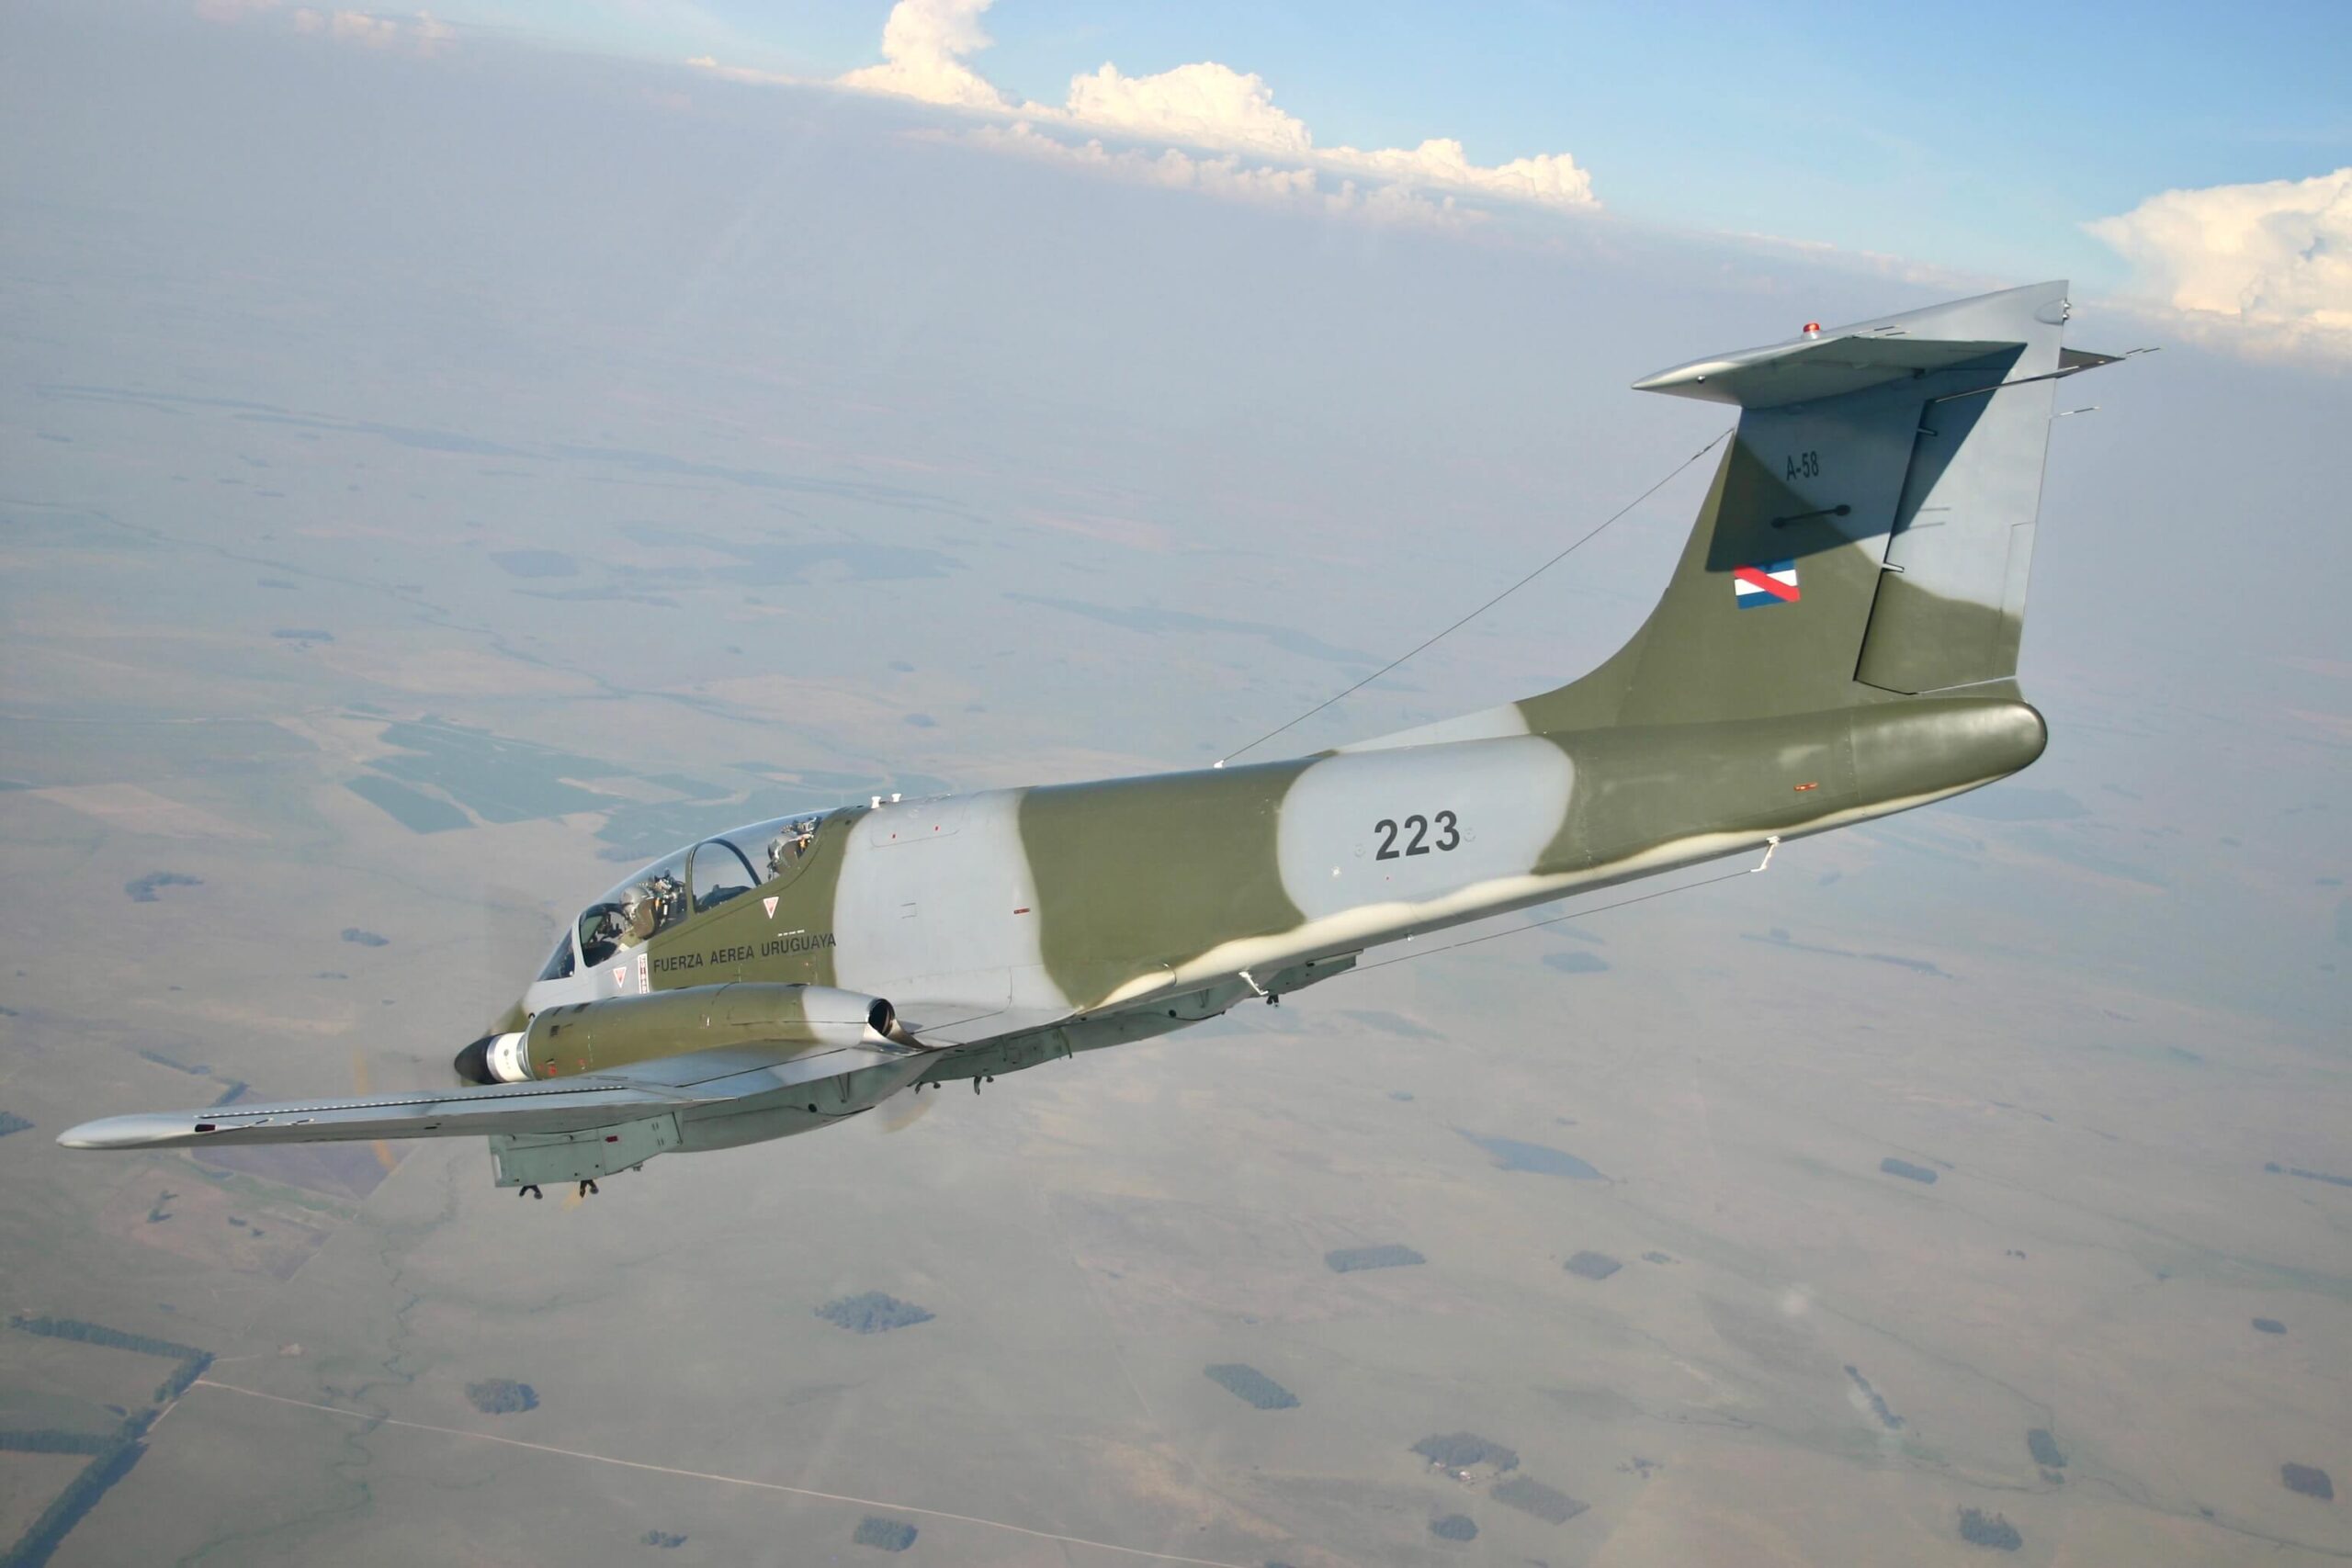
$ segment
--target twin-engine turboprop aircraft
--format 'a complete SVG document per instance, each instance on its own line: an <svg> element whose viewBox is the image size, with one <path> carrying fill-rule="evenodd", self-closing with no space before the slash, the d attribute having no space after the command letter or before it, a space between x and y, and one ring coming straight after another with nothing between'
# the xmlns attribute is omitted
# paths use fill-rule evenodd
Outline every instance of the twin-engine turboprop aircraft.
<svg viewBox="0 0 2352 1568"><path fill-rule="evenodd" d="M2009 776L2041 754L2047 730L2013 680L2055 380L2108 360L2061 348L2067 289L2050 282L1803 336L1657 373L1636 388L1736 405L1740 418L1664 598L1625 648L1582 679L1511 705L1290 761L811 811L707 838L648 867L586 908L494 1030L457 1054L460 1089L107 1118L62 1135L76 1149L488 1134L499 1186L595 1181L662 1154L721 1148L801 1133L862 1113L890 1096L1175 1031L1256 997L1272 1000L1344 972L1376 945L1917 807Z"/></svg>

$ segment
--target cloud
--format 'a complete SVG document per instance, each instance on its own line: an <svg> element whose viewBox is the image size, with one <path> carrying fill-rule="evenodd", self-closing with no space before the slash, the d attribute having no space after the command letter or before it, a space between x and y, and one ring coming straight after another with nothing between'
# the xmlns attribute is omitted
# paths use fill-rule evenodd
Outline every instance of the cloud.
<svg viewBox="0 0 2352 1568"><path fill-rule="evenodd" d="M2097 220L2086 228L2132 263L2139 289L2172 306L2200 334L2224 334L2260 348L2309 351L2352 359L2352 165L2312 178L2169 190L2149 198L2130 212Z"/></svg>
<svg viewBox="0 0 2352 1568"><path fill-rule="evenodd" d="M283 24L302 36L324 37L373 49L398 50L429 58L447 51L457 37L456 29L426 11L418 11L406 19L349 9L328 12L303 6L288 13ZM282 10L285 0L195 0L192 9L200 19L221 25L235 25Z"/></svg>
<svg viewBox="0 0 2352 1568"><path fill-rule="evenodd" d="M391 19L378 17L367 13L346 10L333 13L328 19L326 31L334 38L378 48L390 47L397 43L401 34L400 23Z"/></svg>
<svg viewBox="0 0 2352 1568"><path fill-rule="evenodd" d="M1092 73L1073 78L1066 103L1059 110L1031 104L1024 112L1087 128L1195 146L1227 149L1320 166L1408 186L1458 190L1543 206L1574 208L1597 206L1589 174L1567 154L1539 155L1492 167L1473 164L1457 139L1431 139L1410 150L1317 149L1306 124L1277 107L1263 78L1215 62L1199 62L1149 76L1127 76L1107 62Z"/></svg>
<svg viewBox="0 0 2352 1568"><path fill-rule="evenodd" d="M988 47L990 42L978 22L991 0L897 0L886 22L881 44L885 63L848 73L838 84L856 90L896 95L936 104L976 108L1010 108L1006 97L962 62L963 57Z"/></svg>
<svg viewBox="0 0 2352 1568"><path fill-rule="evenodd" d="M1476 165L1457 139L1431 139L1412 149L1318 148L1307 125L1280 107L1263 78L1213 61L1190 63L1151 75L1130 76L1110 62L1073 78L1063 104L1016 103L967 63L990 42L979 23L991 0L897 0L884 26L881 63L836 77L833 85L1014 118L1011 127L974 130L966 139L992 150L1083 166L1098 172L1233 198L1414 222L1454 222L1472 215L1455 195L1558 209L1597 209L1589 174L1566 152L1526 157L1495 166ZM687 62L736 81L783 82L787 77L719 63L707 55ZM1106 149L1102 138L1160 146L1159 152ZM1048 129L1087 137L1078 142L1049 134ZM1182 149L1205 150L1220 155L1198 158ZM1317 171L1338 176L1329 186Z"/></svg>
<svg viewBox="0 0 2352 1568"><path fill-rule="evenodd" d="M723 64L713 56L704 55L688 58L684 63L721 79L754 85L807 85L805 79L788 74L746 67Z"/></svg>
<svg viewBox="0 0 2352 1568"><path fill-rule="evenodd" d="M1039 132L1028 120L1016 120L1007 127L980 127L956 140L992 151L1069 166L1105 176L1167 188L1185 190L1267 208L1428 227L1449 227L1477 221L1486 214L1395 185L1361 186L1350 179L1328 188L1312 167L1283 168L1245 163L1238 152L1199 157L1172 147L1153 153L1137 149L1109 150L1098 138L1078 144Z"/></svg>
<svg viewBox="0 0 2352 1568"><path fill-rule="evenodd" d="M1299 159L1310 158L1314 151L1308 127L1273 104L1271 89L1261 78L1216 62L1189 63L1152 76L1127 77L1107 62L1093 73L1073 77L1065 107L1058 111L1032 105L1032 110L1080 124L1148 139L1161 139L1198 146L1242 150Z"/></svg>
<svg viewBox="0 0 2352 1568"><path fill-rule="evenodd" d="M1469 164L1462 143L1450 138L1424 141L1418 149L1362 152L1343 146L1322 155L1323 163L1392 176L1403 182L1467 190L1541 206L1567 209L1598 207L1589 175L1567 153L1533 155L1490 167Z"/></svg>

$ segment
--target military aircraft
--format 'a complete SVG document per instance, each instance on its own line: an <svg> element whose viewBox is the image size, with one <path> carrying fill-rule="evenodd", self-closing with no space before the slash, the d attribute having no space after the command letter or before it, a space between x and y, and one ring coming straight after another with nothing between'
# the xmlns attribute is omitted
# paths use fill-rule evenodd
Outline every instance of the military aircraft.
<svg viewBox="0 0 2352 1568"><path fill-rule="evenodd" d="M1258 998L1270 1002L1347 972L1369 948L1939 801L2016 773L2042 753L2047 728L2014 681L2055 381L2111 359L2061 347L2068 289L2055 281L1936 306L1686 364L1635 382L1636 389L1736 405L1738 419L1665 595L1625 647L1586 676L1510 705L1290 761L920 800L873 799L718 833L655 862L585 908L517 1001L455 1061L462 1088L111 1117L64 1133L69 1148L112 1149L487 1134L497 1184L537 1197L542 1182L594 1183L662 1154L726 1148L810 1131L861 1114L890 1097L1173 1032Z"/></svg>

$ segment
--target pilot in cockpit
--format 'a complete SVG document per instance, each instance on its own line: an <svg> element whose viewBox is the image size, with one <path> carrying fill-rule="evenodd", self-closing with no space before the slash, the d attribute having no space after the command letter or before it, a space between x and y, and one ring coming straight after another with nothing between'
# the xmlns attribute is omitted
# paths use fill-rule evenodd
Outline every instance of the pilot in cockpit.
<svg viewBox="0 0 2352 1568"><path fill-rule="evenodd" d="M797 865L807 855L813 845L819 822L815 817L789 822L769 845L767 852L769 877L779 877Z"/></svg>
<svg viewBox="0 0 2352 1568"><path fill-rule="evenodd" d="M662 870L627 889L621 912L622 927L618 939L623 946L635 945L645 942L677 917L682 908L684 889L678 878Z"/></svg>
<svg viewBox="0 0 2352 1568"><path fill-rule="evenodd" d="M607 961L617 948L625 928L622 909L616 904L605 903L594 906L582 915L579 923L579 935L582 962L592 968Z"/></svg>

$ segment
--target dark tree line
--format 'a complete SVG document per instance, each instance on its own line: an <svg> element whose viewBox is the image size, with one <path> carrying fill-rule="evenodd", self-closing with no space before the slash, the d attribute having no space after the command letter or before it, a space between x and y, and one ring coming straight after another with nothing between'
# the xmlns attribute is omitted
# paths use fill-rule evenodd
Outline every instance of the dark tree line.
<svg viewBox="0 0 2352 1568"><path fill-rule="evenodd" d="M82 1320L28 1314L11 1319L10 1326L31 1334L171 1359L178 1364L156 1389L153 1406L125 1416L112 1434L85 1434L50 1429L0 1433L0 1451L90 1454L92 1458L0 1560L0 1568L43 1568L66 1536L116 1483L127 1475L146 1450L144 1436L164 1407L179 1397L212 1364L211 1353L153 1337L138 1335Z"/></svg>
<svg viewBox="0 0 2352 1568"><path fill-rule="evenodd" d="M206 1353L187 1346L151 1337L133 1334L87 1321L37 1315L13 1317L10 1325L28 1333L182 1360L204 1357Z"/></svg>

